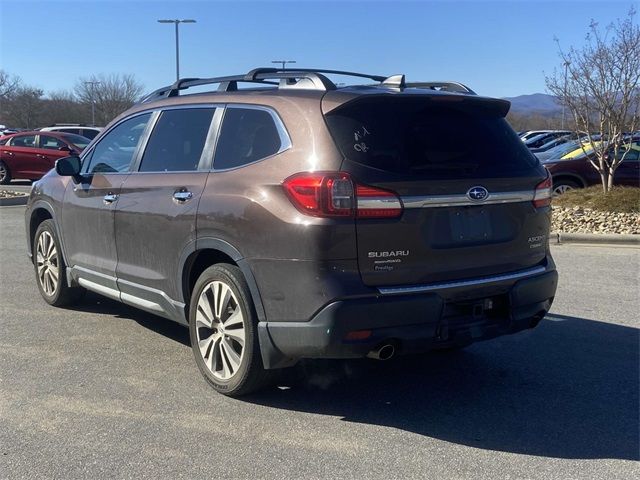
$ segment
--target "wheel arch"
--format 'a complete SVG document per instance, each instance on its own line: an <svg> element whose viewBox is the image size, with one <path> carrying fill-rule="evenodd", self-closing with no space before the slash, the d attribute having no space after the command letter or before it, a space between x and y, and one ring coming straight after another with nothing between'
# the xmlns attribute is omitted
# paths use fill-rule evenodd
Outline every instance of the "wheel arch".
<svg viewBox="0 0 640 480"><path fill-rule="evenodd" d="M249 287L256 313L259 321L265 321L266 317L258 287L250 267L238 249L226 241L216 238L206 237L190 243L180 256L180 263L178 285L181 285L182 302L188 307L193 287L201 273L208 267L217 263L229 263L238 267L241 271ZM188 311L185 307L185 316L188 320Z"/></svg>
<svg viewBox="0 0 640 480"><path fill-rule="evenodd" d="M61 246L63 258L66 259L64 248L54 210L50 204L44 201L38 201L33 204L30 209L27 237L28 254L30 259L33 261L32 255L33 249L33 239L39 225L44 221L48 219L53 220L55 231Z"/></svg>
<svg viewBox="0 0 640 480"><path fill-rule="evenodd" d="M564 179L565 180L570 180L575 182L579 184L582 188L586 188L586 183L582 177L576 174L572 173L568 173L562 172L563 173L553 174L552 177L552 181L554 185L559 181Z"/></svg>

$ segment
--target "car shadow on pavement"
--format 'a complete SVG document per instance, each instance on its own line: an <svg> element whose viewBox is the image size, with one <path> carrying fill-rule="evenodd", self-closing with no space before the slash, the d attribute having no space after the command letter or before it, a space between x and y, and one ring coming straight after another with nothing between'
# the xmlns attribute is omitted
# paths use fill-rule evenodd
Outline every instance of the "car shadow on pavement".
<svg viewBox="0 0 640 480"><path fill-rule="evenodd" d="M119 302L91 292L87 292L82 300L76 305L66 308L73 310L90 313L95 313L111 315L117 318L134 321L143 327L173 340L185 346L190 347L190 341L188 329L184 326L174 322Z"/></svg>
<svg viewBox="0 0 640 480"><path fill-rule="evenodd" d="M639 458L639 402L638 329L574 317L550 314L538 328L529 332L477 344L463 351L400 357L383 363L366 360L348 361L306 361L286 373L276 387L241 400L276 408L341 417L345 421L392 427L422 435L478 448L547 457L581 459L611 458L632 460Z"/></svg>
<svg viewBox="0 0 640 480"><path fill-rule="evenodd" d="M551 313L536 329L476 344L462 351L398 357L386 362L367 360L307 360L290 369L279 371L277 387L243 397L239 401L281 409L340 417L344 421L391 427L450 442L484 449L556 458L589 459L609 458L631 460L639 459L639 333L637 328ZM135 322L186 347L190 344L188 330L183 326L89 292L76 308L81 311L106 314Z"/></svg>

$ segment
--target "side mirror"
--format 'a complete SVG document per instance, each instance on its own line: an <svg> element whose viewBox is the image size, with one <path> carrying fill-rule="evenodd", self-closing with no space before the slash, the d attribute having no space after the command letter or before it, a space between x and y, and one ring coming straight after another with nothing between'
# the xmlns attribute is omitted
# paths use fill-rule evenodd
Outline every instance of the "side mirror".
<svg viewBox="0 0 640 480"><path fill-rule="evenodd" d="M71 152L75 151L72 148L66 145L65 145L58 148L59 151Z"/></svg>
<svg viewBox="0 0 640 480"><path fill-rule="evenodd" d="M80 177L81 165L80 158L77 156L68 156L58 159L55 164L55 169L59 176L64 176Z"/></svg>

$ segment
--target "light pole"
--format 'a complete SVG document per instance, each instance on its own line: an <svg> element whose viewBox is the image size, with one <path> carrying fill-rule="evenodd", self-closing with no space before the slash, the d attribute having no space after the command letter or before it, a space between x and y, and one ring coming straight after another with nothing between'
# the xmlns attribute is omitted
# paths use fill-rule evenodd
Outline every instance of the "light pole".
<svg viewBox="0 0 640 480"><path fill-rule="evenodd" d="M91 103L92 121L92 125L95 126L95 86L101 84L101 82L97 81L85 81L84 84L87 85L91 85Z"/></svg>
<svg viewBox="0 0 640 480"><path fill-rule="evenodd" d="M562 130L564 130L565 126L565 110L567 91L567 78L568 68L570 64L570 60L569 62L568 60L564 62L565 71L564 78L564 85L563 94L565 98L563 99L562 112Z"/></svg>
<svg viewBox="0 0 640 480"><path fill-rule="evenodd" d="M196 23L196 20L190 19L159 19L157 23L174 24L175 26L175 35L176 57L176 81L180 79L179 68L179 23Z"/></svg>
<svg viewBox="0 0 640 480"><path fill-rule="evenodd" d="M296 63L296 61L294 60L274 60L270 63L278 64L282 64L282 69L284 72L285 68L285 65L288 64Z"/></svg>

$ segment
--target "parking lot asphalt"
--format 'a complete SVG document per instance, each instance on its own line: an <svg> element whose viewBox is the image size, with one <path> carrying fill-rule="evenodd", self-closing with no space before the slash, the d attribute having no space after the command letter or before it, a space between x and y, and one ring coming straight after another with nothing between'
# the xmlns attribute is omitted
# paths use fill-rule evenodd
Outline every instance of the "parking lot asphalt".
<svg viewBox="0 0 640 480"><path fill-rule="evenodd" d="M443 478L636 479L639 472L639 295L640 249L626 247L556 246L552 250L560 271L560 285L552 311L537 329L474 345L460 352L397 358L388 362L362 361L310 361L284 376L277 387L242 399L229 399L215 393L200 376L191 354L187 329L90 293L75 309L57 309L46 305L37 292L33 271L25 254L24 207L3 207L0 216L0 478Z"/></svg>

